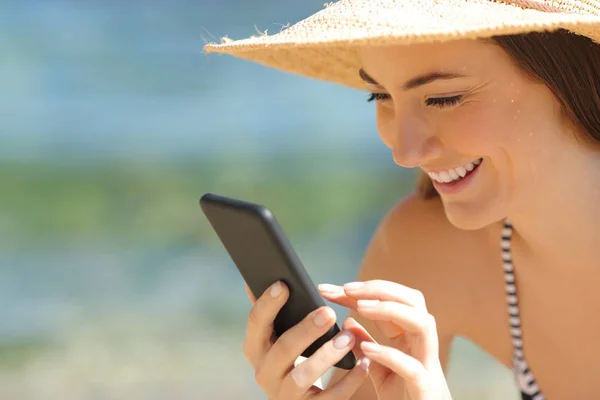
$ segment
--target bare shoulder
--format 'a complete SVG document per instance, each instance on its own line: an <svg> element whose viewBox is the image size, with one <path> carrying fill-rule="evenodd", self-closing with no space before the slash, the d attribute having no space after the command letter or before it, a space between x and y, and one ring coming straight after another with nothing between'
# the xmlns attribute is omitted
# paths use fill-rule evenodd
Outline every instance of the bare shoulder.
<svg viewBox="0 0 600 400"><path fill-rule="evenodd" d="M365 254L357 279L361 281L379 279L392 281L421 292L425 299L429 313L435 317L440 345L440 360L443 366L447 364L452 338L469 331L469 320L481 320L480 316L489 314L488 300L491 286L497 291L501 290L502 276L494 276L494 263L500 259L499 242L497 247L498 253L495 259L493 235L501 229L495 226L476 231L466 231L456 228L447 220L441 200L437 198L426 200L416 194L411 194L395 205L384 217L374 234ZM370 332L376 340L384 343L388 340L380 334L372 323L351 310L350 314ZM366 384L351 399L358 400L372 399L374 395L372 385ZM332 377L331 384L340 379L344 374L338 371Z"/></svg>
<svg viewBox="0 0 600 400"><path fill-rule="evenodd" d="M452 335L461 329L477 291L475 287L486 269L481 267L494 257L490 240L494 227L473 231L467 231L456 228L447 219L440 198L424 199L416 194L411 194L393 207L383 219L376 231L366 252L359 276L359 280L381 279L390 280L419 291L424 295L429 312L436 317L439 328L448 335Z"/></svg>

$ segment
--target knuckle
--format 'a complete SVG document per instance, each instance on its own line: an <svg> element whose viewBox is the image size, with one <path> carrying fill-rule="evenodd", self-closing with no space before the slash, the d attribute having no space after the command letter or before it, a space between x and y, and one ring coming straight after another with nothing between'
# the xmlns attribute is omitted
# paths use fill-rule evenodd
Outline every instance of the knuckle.
<svg viewBox="0 0 600 400"><path fill-rule="evenodd" d="M343 385L337 384L322 391L314 396L311 400L346 400L350 399L351 392Z"/></svg>
<svg viewBox="0 0 600 400"><path fill-rule="evenodd" d="M426 317L426 323L428 328L431 329L436 329L437 323L435 318L432 314L428 313Z"/></svg>
<svg viewBox="0 0 600 400"><path fill-rule="evenodd" d="M414 385L418 387L419 388L428 388L430 387L429 376L426 371L422 369L418 369L415 373L414 377L412 380Z"/></svg>
<svg viewBox="0 0 600 400"><path fill-rule="evenodd" d="M400 310L402 310L403 304L395 303L397 302L387 301L380 301L378 305L376 306L378 307L383 311L390 312L392 313L397 312Z"/></svg>
<svg viewBox="0 0 600 400"><path fill-rule="evenodd" d="M260 324L260 312L259 307L255 304L251 309L248 316L248 325L251 326L255 326Z"/></svg>
<svg viewBox="0 0 600 400"><path fill-rule="evenodd" d="M315 355L315 359L316 365L327 365L327 366L332 363L333 355L329 348L325 347L323 347L317 351L314 355Z"/></svg>
<svg viewBox="0 0 600 400"><path fill-rule="evenodd" d="M288 331L276 340L274 347L273 345L271 351L275 352L275 359L286 355L291 354L293 346L293 341L294 341L290 331Z"/></svg>
<svg viewBox="0 0 600 400"><path fill-rule="evenodd" d="M381 279L371 279L373 280L369 280L365 281L365 284L376 285L382 285L387 283L387 282Z"/></svg>
<svg viewBox="0 0 600 400"><path fill-rule="evenodd" d="M406 378L414 384L419 385L423 383L425 379L423 372L423 369L418 367L417 363L416 362L414 363L410 363L410 364L406 369Z"/></svg>
<svg viewBox="0 0 600 400"><path fill-rule="evenodd" d="M265 389L267 385L267 375L265 372L265 368L262 366L260 366L255 369L255 380L258 385L262 388Z"/></svg>
<svg viewBox="0 0 600 400"><path fill-rule="evenodd" d="M424 294L419 290L415 289L413 289L412 295L414 304L415 306L424 308L426 306L426 302Z"/></svg>
<svg viewBox="0 0 600 400"><path fill-rule="evenodd" d="M426 313L428 314L423 314L418 323L419 327L419 330L424 334L428 333L431 331L436 329L436 323L435 318L432 314Z"/></svg>
<svg viewBox="0 0 600 400"><path fill-rule="evenodd" d="M294 368L290 373L290 378L284 384L286 393L292 393L300 389L306 389L313 383L310 380L309 372L306 364L304 362Z"/></svg>

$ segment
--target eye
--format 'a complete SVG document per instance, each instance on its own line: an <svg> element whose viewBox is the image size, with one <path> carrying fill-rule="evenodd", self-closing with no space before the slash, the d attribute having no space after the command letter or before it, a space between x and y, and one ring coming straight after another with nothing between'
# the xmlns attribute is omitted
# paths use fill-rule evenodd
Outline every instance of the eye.
<svg viewBox="0 0 600 400"><path fill-rule="evenodd" d="M426 104L429 106L433 106L441 108L454 106L458 104L462 101L463 97L462 95L458 95L449 97L430 98L426 100Z"/></svg>
<svg viewBox="0 0 600 400"><path fill-rule="evenodd" d="M378 101L386 100L390 99L390 95L389 94L377 93L371 93L369 98L368 98L367 102Z"/></svg>

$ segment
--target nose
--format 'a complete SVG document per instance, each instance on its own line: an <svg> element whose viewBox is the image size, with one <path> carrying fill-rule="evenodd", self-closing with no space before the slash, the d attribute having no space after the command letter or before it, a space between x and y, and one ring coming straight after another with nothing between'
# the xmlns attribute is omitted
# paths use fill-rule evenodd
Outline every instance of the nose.
<svg viewBox="0 0 600 400"><path fill-rule="evenodd" d="M434 134L425 121L420 121L415 118L404 118L401 122L396 118L394 122L392 146L392 154L394 162L398 165L407 168L414 168L440 156L442 152L443 145L440 139Z"/></svg>
<svg viewBox="0 0 600 400"><path fill-rule="evenodd" d="M398 165L407 168L413 168L426 163L431 160L437 158L441 153L442 146L440 141L438 138L431 136L432 137L420 138L413 138L413 140L408 140L396 141L392 150L393 160Z"/></svg>

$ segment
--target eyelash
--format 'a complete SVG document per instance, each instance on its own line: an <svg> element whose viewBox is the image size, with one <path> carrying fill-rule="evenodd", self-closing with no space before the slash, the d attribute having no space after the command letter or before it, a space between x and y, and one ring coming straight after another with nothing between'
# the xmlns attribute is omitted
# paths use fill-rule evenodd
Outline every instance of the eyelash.
<svg viewBox="0 0 600 400"><path fill-rule="evenodd" d="M371 93L369 98L368 98L367 102L378 101L385 100L389 99L389 95L380 93Z"/></svg>
<svg viewBox="0 0 600 400"><path fill-rule="evenodd" d="M456 96L433 98L426 99L426 106L433 106L441 108L453 106L458 104L462 101L463 97L462 95L456 95ZM368 98L367 102L388 100L391 97L387 94L377 93L371 93L370 97Z"/></svg>

